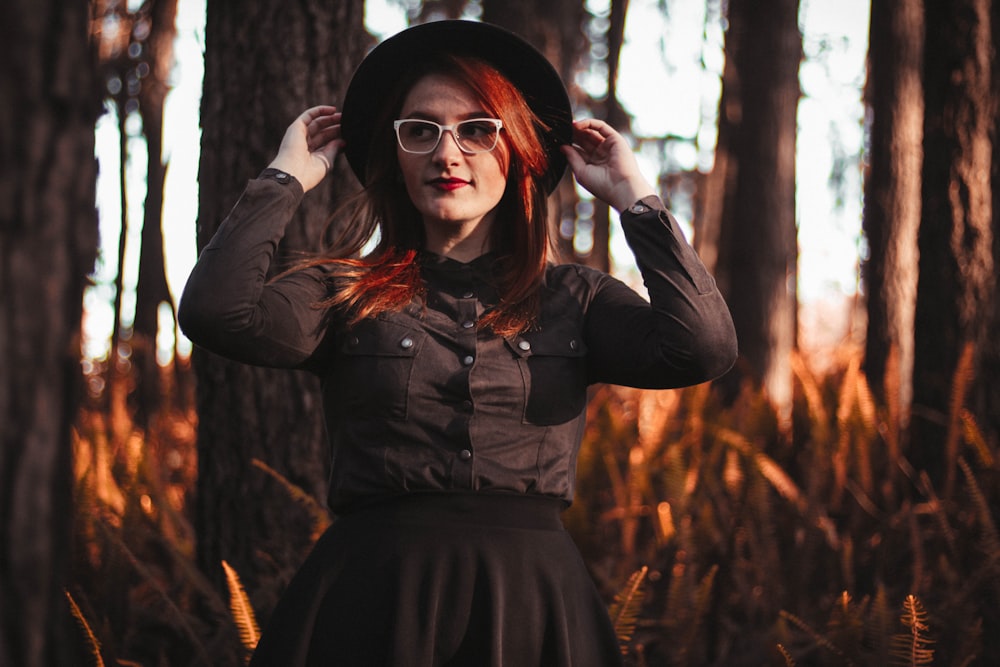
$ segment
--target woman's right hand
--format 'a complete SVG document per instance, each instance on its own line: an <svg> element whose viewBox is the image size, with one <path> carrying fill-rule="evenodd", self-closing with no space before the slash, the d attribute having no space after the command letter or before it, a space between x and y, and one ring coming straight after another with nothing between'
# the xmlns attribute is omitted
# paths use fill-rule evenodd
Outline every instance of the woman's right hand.
<svg viewBox="0 0 1000 667"><path fill-rule="evenodd" d="M334 106L320 105L308 109L295 119L287 129L283 138L277 155L268 166L288 173L296 178L302 186L304 191L308 191L320 183L330 171L338 153L342 150L344 143L341 137L341 114Z"/></svg>

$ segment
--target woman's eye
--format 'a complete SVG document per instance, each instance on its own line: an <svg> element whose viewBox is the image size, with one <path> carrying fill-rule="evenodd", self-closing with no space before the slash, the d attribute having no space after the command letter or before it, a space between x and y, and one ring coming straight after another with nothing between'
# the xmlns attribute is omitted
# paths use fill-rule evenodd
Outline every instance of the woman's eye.
<svg viewBox="0 0 1000 667"><path fill-rule="evenodd" d="M409 131L410 136L414 138L425 138L429 136L433 133L433 129L429 125L415 123L414 124L410 124Z"/></svg>
<svg viewBox="0 0 1000 667"><path fill-rule="evenodd" d="M459 126L459 132L463 137L474 138L480 138L489 135L493 130L492 126L486 123L475 122L473 123L464 123Z"/></svg>

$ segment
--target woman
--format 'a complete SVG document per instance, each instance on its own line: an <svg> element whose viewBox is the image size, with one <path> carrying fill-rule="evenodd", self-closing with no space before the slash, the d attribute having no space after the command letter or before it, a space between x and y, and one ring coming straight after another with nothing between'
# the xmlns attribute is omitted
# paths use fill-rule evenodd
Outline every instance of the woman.
<svg viewBox="0 0 1000 667"><path fill-rule="evenodd" d="M318 543L280 601L253 657L253 665L619 665L618 645L602 602L558 514L571 502L588 385L597 381L663 389L707 381L725 372L735 359L735 337L728 311L713 281L642 174L622 136L600 120L572 121L565 87L544 57L516 36L485 23L444 21L411 28L377 46L357 69L345 97L343 115L330 105L308 109L289 127L273 162L248 188L199 259L181 300L180 321L193 342L232 358L254 364L310 369L321 377L333 460L329 504L339 517ZM607 274L583 267L548 263L546 201L568 164L580 185L622 212L622 224L650 294L650 303ZM276 246L303 193L320 183L342 150L365 188L346 215L345 233L329 252L265 282Z"/></svg>

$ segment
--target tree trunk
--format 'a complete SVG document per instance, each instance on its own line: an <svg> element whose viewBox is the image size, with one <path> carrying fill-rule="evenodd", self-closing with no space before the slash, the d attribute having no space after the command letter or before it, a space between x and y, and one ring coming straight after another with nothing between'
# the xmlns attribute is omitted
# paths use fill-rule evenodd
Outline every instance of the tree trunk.
<svg viewBox="0 0 1000 667"><path fill-rule="evenodd" d="M127 168L129 151L128 147L126 95L115 96L115 107L118 118L119 144L119 189L120 223L116 249L116 272L114 283L113 319L109 357L109 376L114 377L117 373L117 366L119 358L119 348L122 337L122 308L124 289L124 265L128 226Z"/></svg>
<svg viewBox="0 0 1000 667"><path fill-rule="evenodd" d="M993 309L989 330L981 348L979 374L973 397L972 403L981 425L994 450L1000 446L1000 383L995 380L1000 377L1000 306L996 302L1000 297L996 292L1000 290L995 277L992 289L995 290L992 303ZM992 146L991 185L993 211L1000 211L1000 120L995 120L991 129ZM991 6L991 28L994 50L1000 42L1000 3L994 2ZM1000 67L993 67L991 74L991 87L993 110L1000 109ZM994 267L1000 267L1000 224L994 214L992 227Z"/></svg>
<svg viewBox="0 0 1000 667"><path fill-rule="evenodd" d="M251 592L262 620L268 616L278 594L311 544L310 516L287 492L250 463L259 458L308 493L320 499L325 498L328 461L317 380L306 373L255 368L229 361L197 348L193 358L197 381L199 475L195 510L199 565L221 586L220 559L231 562ZM333 3L316 0L292 4L276 2L236 3L209 1L206 20L206 61L201 116L203 130L201 151L198 247L203 248L240 195L248 179L255 177L273 158L287 125L306 108L322 103L337 104L369 40L363 26L363 1L357 0ZM344 161L339 161L333 184L310 191L289 227L280 255L289 250L316 250L332 204L340 191L357 186Z"/></svg>
<svg viewBox="0 0 1000 667"><path fill-rule="evenodd" d="M764 389L786 427L789 423L792 395L790 356L796 342L796 285L795 158L797 104L799 96L798 69L802 50L801 35L798 29L798 0L767 0L763 3L735 0L729 3L722 100L720 104L717 160L708 184L710 195L721 198L721 206L707 208L706 215L717 215L718 223L706 218L702 248L718 239L718 256L707 260L716 262L715 273L732 312L740 344L741 363L723 382L731 391L745 379Z"/></svg>
<svg viewBox="0 0 1000 667"><path fill-rule="evenodd" d="M951 397L970 390L969 379L954 376L964 349L971 345L971 369L978 368L997 298L993 257L992 200L990 184L993 119L991 76L992 51L989 0L928 0L925 4L927 31L925 69L925 105L922 210L918 242L920 256L915 320L914 389L911 428L911 462L950 494L954 480L960 422L956 407L951 407ZM983 382L995 382L995 378L982 378Z"/></svg>
<svg viewBox="0 0 1000 667"><path fill-rule="evenodd" d="M146 428L150 416L161 402L162 394L159 368L156 359L156 345L160 305L166 303L175 311L166 278L162 226L163 191L166 174L162 146L164 104L170 88L169 78L173 63L173 43L176 33L177 0L156 0L149 3L150 34L144 43L144 61L149 68L149 74L140 80L139 107L147 149L146 191L131 346L135 381L135 420L140 427Z"/></svg>
<svg viewBox="0 0 1000 667"><path fill-rule="evenodd" d="M0 664L27 667L70 664L73 639L64 593L69 565L72 479L71 426L76 415L80 385L80 330L83 288L96 258L97 224L95 197L97 166L94 157L94 126L101 108L95 55L88 40L89 17L87 3L17 0L6 4L0 35L0 97L3 101L0 124L0 293L0 409L2 428L0 448L0 555Z"/></svg>
<svg viewBox="0 0 1000 667"><path fill-rule="evenodd" d="M607 93L601 115L611 126L623 133L628 133L630 129L630 120L620 103L617 94L617 83L621 50L624 43L624 34L629 0L612 0L607 35L608 54L606 59L608 75ZM612 218L611 208L608 204L594 200L595 208L593 218L593 245L590 255L584 260L588 265L605 272L611 271L610 245Z"/></svg>
<svg viewBox="0 0 1000 667"><path fill-rule="evenodd" d="M870 135L870 156L865 195L864 228L869 250L863 269L868 317L864 369L874 392L891 407L891 434L898 435L907 422L912 391L913 329L917 279L917 231L919 226L923 123L922 55L924 32L922 3L918 0L873 0L871 8L867 101L872 115Z"/></svg>
<svg viewBox="0 0 1000 667"><path fill-rule="evenodd" d="M572 101L577 91L572 85L586 41L583 31L584 9L582 0L556 0L544 3L533 0L482 0L482 20L505 28L519 35L533 45L548 58L569 88ZM572 178L566 176L550 198L550 235L558 260L579 260L574 251L573 237L579 199Z"/></svg>

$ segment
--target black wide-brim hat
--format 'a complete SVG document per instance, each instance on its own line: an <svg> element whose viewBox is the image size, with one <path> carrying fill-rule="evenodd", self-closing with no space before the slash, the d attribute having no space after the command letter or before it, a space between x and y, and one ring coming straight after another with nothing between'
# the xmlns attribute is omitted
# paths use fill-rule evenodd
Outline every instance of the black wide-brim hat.
<svg viewBox="0 0 1000 667"><path fill-rule="evenodd" d="M341 131L346 144L344 151L351 168L364 183L370 142L374 132L392 132L392 127L374 127L381 115L378 111L386 96L421 61L443 54L472 56L486 61L509 79L519 90L532 110L546 126L542 133L550 164L543 180L547 192L552 193L565 171L566 161L559 147L572 141L572 111L566 88L560 76L545 56L522 38L511 32L491 24L462 20L441 20L410 27L385 40L372 49L354 73L343 100Z"/></svg>

